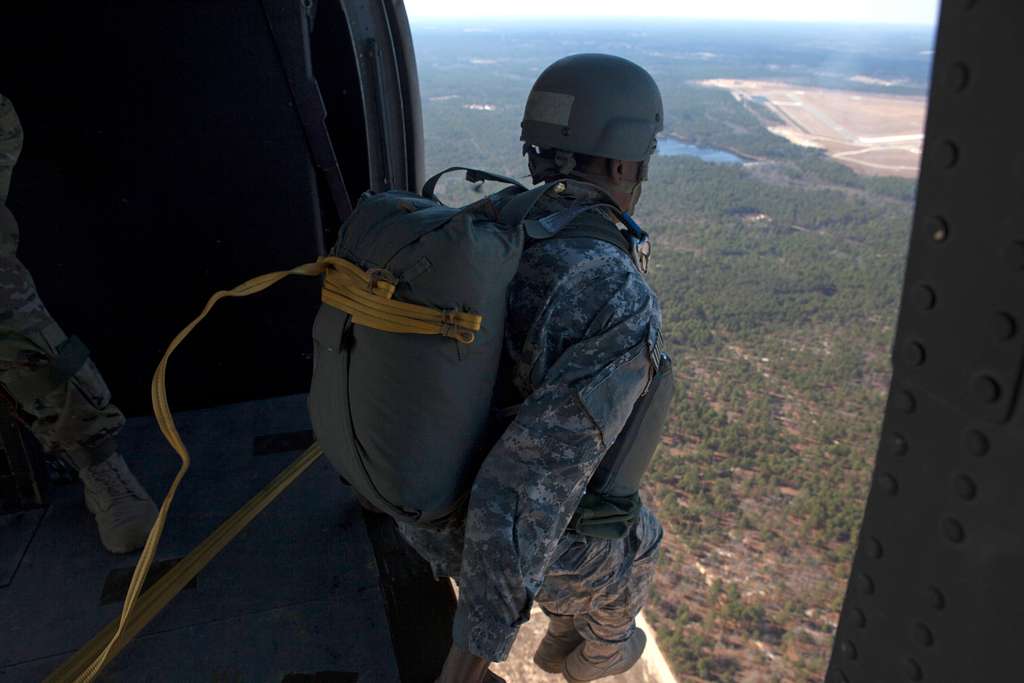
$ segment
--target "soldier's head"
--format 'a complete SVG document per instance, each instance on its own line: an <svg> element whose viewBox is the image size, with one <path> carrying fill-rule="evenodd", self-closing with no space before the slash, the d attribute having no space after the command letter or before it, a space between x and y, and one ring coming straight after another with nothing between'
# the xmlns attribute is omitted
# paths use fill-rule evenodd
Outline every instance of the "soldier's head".
<svg viewBox="0 0 1024 683"><path fill-rule="evenodd" d="M575 177L600 186L613 197L623 210L632 211L639 199L641 186L647 178L650 159L656 148L656 136L663 128L663 104L658 86L648 72L631 61L615 56L599 54L580 54L564 58L551 65L539 76L530 93L522 123L523 153L529 157L531 175L536 183L563 177Z"/></svg>

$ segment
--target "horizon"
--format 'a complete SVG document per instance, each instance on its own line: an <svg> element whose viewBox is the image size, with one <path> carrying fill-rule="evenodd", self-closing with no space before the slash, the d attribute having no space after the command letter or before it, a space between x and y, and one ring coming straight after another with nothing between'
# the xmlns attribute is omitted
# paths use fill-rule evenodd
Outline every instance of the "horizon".
<svg viewBox="0 0 1024 683"><path fill-rule="evenodd" d="M539 24L552 25L573 24L574 29L623 23L650 28L665 27L667 23L679 26L739 26L744 25L752 27L769 26L797 26L804 28L819 26L834 28L851 28L864 27L879 28L937 30L937 24L921 23L900 23L881 21L856 21L808 19L772 19L764 18L752 19L702 18L671 16L642 16L625 17L599 16L583 18L567 16L471 16L463 17L443 15L410 15L409 20L415 22L412 29L423 28L425 22L438 25L467 24L466 29L470 30L513 25L527 26Z"/></svg>
<svg viewBox="0 0 1024 683"><path fill-rule="evenodd" d="M583 22L652 21L671 21L681 23L698 23L817 24L891 26L934 28L938 25L939 0L912 0L897 7L886 0L862 0L844 3L841 7L809 0L778 0L768 12L762 3L751 0L721 0L710 8L676 0L646 0L627 14L623 14L620 3L596 0L564 0L554 7L543 0L521 0L515 10L492 5L485 6L471 0L406 0L405 4L409 19L439 21L494 21L503 23L558 22Z"/></svg>

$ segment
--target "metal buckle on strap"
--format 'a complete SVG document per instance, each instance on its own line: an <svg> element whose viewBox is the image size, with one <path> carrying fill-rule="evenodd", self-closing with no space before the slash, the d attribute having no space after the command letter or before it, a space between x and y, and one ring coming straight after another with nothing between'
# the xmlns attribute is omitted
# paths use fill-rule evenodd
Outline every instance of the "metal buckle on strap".
<svg viewBox="0 0 1024 683"><path fill-rule="evenodd" d="M459 324L456 317L459 312L457 309L445 309L443 313L441 328L441 335L454 339L464 344L472 344L475 340L475 333Z"/></svg>
<svg viewBox="0 0 1024 683"><path fill-rule="evenodd" d="M367 290L371 293L375 293L378 283L383 281L397 287L398 280L389 270L378 268L373 268L366 271L369 278L367 285Z"/></svg>
<svg viewBox="0 0 1024 683"><path fill-rule="evenodd" d="M641 228L635 221L629 212L623 211L621 215L622 222L628 229L633 260L638 269L645 274L647 273L651 254L651 246L648 233Z"/></svg>
<svg viewBox="0 0 1024 683"><path fill-rule="evenodd" d="M640 271L645 274L648 272L650 258L652 250L650 240L645 233L641 239L633 235L629 235L633 260Z"/></svg>

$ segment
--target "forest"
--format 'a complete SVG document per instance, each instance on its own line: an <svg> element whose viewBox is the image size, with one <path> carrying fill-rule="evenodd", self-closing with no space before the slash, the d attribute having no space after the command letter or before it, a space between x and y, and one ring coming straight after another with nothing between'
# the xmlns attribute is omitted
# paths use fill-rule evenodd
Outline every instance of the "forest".
<svg viewBox="0 0 1024 683"><path fill-rule="evenodd" d="M787 30L749 28L750 40L725 29L692 30L691 43L681 52L668 29L644 37L600 32L510 31L460 33L454 29L420 27L418 37L429 172L465 164L519 177L527 175L518 134L523 102L540 67L565 53L585 50L614 52L641 62L655 74L665 97L666 133L698 145L730 150L748 160L744 165L715 165L687 156L655 157L636 219L653 235L654 251L649 278L663 309L663 333L678 373L678 388L667 430L642 492L667 529L654 594L645 612L679 681L820 681L823 676L866 497L890 375L890 353L913 214L914 180L861 176L812 149L797 146L769 132L770 113L694 82L703 78L762 77L773 60L790 65L772 77L827 86L853 73L905 80L905 91L926 91L930 35L883 31L855 47L840 29L834 40L797 28L784 49L772 36ZM472 187L454 174L441 185L447 202L466 203L499 186ZM718 53L718 61L684 55ZM824 61L831 75L814 75Z"/></svg>

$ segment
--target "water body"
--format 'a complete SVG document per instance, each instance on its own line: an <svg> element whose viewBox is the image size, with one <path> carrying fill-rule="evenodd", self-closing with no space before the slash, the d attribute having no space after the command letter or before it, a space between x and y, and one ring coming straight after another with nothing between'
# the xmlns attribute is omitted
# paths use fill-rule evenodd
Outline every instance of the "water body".
<svg viewBox="0 0 1024 683"><path fill-rule="evenodd" d="M682 142L674 138L658 138L657 154L665 156L678 156L683 155L696 157L706 162L726 164L740 164L745 163L743 159L728 151L712 148L700 147Z"/></svg>

